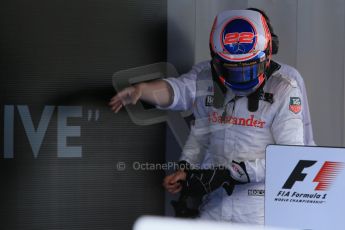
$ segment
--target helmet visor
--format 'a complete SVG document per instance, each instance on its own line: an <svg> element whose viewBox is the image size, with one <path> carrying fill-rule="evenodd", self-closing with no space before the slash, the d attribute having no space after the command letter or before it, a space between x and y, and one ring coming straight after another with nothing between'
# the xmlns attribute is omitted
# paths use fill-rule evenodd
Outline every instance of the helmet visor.
<svg viewBox="0 0 345 230"><path fill-rule="evenodd" d="M265 67L265 62L240 63L222 63L217 60L214 60L213 63L216 70L218 74L222 76L227 83L232 84L240 84L247 83L251 82L255 80L261 75L264 73Z"/></svg>

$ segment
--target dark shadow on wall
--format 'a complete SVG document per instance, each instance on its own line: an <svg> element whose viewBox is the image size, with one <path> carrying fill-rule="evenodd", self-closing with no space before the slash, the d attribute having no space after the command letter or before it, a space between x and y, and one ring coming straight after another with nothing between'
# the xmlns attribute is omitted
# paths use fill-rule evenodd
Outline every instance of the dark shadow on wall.
<svg viewBox="0 0 345 230"><path fill-rule="evenodd" d="M2 1L0 12L0 21L2 32L0 39L0 85L1 99L0 128L1 132L0 143L4 147L4 109L6 104L13 107L13 138L14 159L6 159L0 156L0 182L3 186L0 192L0 228L5 229L131 229L134 221L138 216L145 214L164 215L164 192L161 186L164 171L137 170L132 167L134 162L164 163L165 137L165 123L149 126L138 126L131 121L125 109L115 116L106 105L115 92L112 86L112 74L120 70L145 65L166 60L166 2L159 0L141 1L137 0L125 1L90 0L84 1L42 1L28 2L20 0ZM66 106L70 109L80 109L81 116L67 118L67 126L80 127L80 135L66 137L67 147L81 147L81 157L63 158L57 156L64 150L59 150L58 139L63 133L58 128L60 106ZM26 133L23 120L19 113L18 104L26 107L29 111L32 123L36 129L41 120L44 109L51 105L53 111L36 158L28 137L33 138L33 133ZM127 167L125 171L117 170L117 162L124 162Z"/></svg>

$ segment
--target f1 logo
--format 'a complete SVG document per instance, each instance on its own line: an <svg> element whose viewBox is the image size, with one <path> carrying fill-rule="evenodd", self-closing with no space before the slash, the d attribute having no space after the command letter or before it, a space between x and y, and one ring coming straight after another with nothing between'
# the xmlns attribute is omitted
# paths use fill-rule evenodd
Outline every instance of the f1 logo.
<svg viewBox="0 0 345 230"><path fill-rule="evenodd" d="M298 181L303 181L305 178L307 174L302 172L304 169L310 167L316 163L317 161L304 160L300 160L294 169L285 183L282 188L285 189L291 189L295 182Z"/></svg>
<svg viewBox="0 0 345 230"><path fill-rule="evenodd" d="M313 180L313 182L319 182L315 189L315 190L319 191L323 191L328 190L329 187L344 167L344 163L340 162L336 162L326 161L321 168ZM285 183L282 188L285 189L291 189L296 181L303 181L305 178L307 174L302 172L304 169L312 166L318 161L306 160L300 160L290 175Z"/></svg>

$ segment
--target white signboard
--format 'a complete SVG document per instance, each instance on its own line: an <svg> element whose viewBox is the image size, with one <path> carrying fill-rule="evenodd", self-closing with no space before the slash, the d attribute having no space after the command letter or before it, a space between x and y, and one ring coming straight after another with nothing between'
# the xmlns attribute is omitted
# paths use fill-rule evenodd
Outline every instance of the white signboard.
<svg viewBox="0 0 345 230"><path fill-rule="evenodd" d="M345 148L312 147L302 146L287 146L269 145L266 150L266 179L265 202L265 225L297 228L301 229L326 230L345 230L345 217L344 213L345 207Z"/></svg>
<svg viewBox="0 0 345 230"><path fill-rule="evenodd" d="M207 221L198 219L191 219L171 218L163 217L147 216L143 216L136 221L134 225L133 230L293 230L291 229L286 229L273 227L259 226L253 225L237 224L226 222Z"/></svg>

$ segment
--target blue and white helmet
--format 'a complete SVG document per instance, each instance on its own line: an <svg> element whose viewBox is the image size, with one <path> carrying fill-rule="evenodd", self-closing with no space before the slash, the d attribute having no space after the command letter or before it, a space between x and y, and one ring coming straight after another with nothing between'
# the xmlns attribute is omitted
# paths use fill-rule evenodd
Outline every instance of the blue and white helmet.
<svg viewBox="0 0 345 230"><path fill-rule="evenodd" d="M221 83L232 90L238 95L248 95L258 89L265 79L265 71L269 65L272 53L272 40L270 31L264 16L258 12L250 10L232 10L223 12L217 15L214 22L210 36L210 47L212 58L212 65Z"/></svg>

